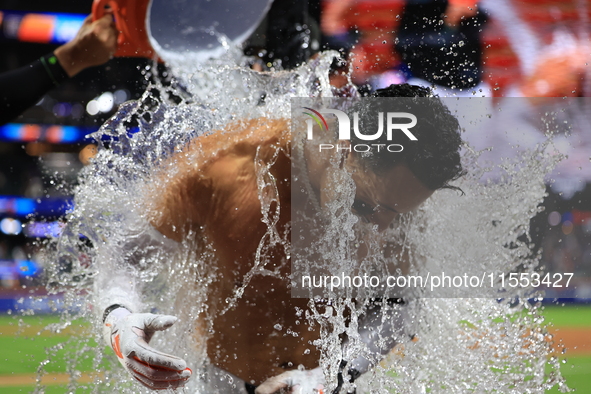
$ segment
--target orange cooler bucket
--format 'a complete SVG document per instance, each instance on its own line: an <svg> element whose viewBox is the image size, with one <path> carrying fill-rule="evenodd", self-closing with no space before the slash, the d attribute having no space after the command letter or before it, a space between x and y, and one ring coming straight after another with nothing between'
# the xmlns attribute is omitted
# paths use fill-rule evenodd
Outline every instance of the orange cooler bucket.
<svg viewBox="0 0 591 394"><path fill-rule="evenodd" d="M92 10L93 18L98 19L106 13L105 6L109 6L114 14L116 25L120 32L118 43L119 47L114 56L123 57L144 57L151 58L157 55L164 60L179 58L188 54L198 54L200 58L214 57L223 51L223 47L220 43L220 37L226 37L231 42L240 44L253 32L263 18L273 0L104 0L94 0Z"/></svg>

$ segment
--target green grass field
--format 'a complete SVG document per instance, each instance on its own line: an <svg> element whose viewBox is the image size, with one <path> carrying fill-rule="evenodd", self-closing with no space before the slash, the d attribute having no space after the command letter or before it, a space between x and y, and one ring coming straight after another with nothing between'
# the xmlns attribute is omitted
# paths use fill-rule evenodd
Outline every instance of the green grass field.
<svg viewBox="0 0 591 394"><path fill-rule="evenodd" d="M81 343L79 334L88 331L88 324L78 321L58 332L42 331L47 325L59 323L59 318L55 316L36 316L16 317L8 315L0 315L0 385L0 392L4 394L17 393L29 393L35 388L34 383L22 385L6 385L12 382L2 382L2 378L32 375L36 375L41 363L48 361L43 370L47 374L51 376L68 374L68 369L88 373L96 370L94 363L94 354L91 348L98 346L94 340L88 340L88 343ZM46 384L45 393L65 393L68 385ZM82 393L87 391L80 389L76 393ZM80 357L73 357L78 353Z"/></svg>
<svg viewBox="0 0 591 394"><path fill-rule="evenodd" d="M92 339L85 344L80 342L75 334L88 330L88 324L81 322L76 322L57 333L45 331L39 333L42 327L52 323L58 323L59 319L53 316L33 317L19 317L0 315L0 392L6 394L33 392L34 384L7 385L1 379L9 377L35 375L40 364L45 360L50 360L44 370L49 374L66 374L68 368L87 373L104 368L104 366L95 367L93 351L89 349L98 345ZM568 306L560 307L545 307L544 315L554 328L591 328L591 306ZM589 354L566 356L567 360L561 369L568 385L579 393L591 393L591 348ZM63 384L44 384L46 394L67 393L67 386ZM81 354L76 363L69 358L76 352ZM92 390L78 389L75 393L86 393ZM559 393L556 388L547 393ZM54 348L54 351L48 353L46 349ZM65 342L64 346L55 347Z"/></svg>
<svg viewBox="0 0 591 394"><path fill-rule="evenodd" d="M558 306L546 307L544 312L546 319L553 327L560 328L587 328L591 330L591 305L567 305L565 306ZM588 355L575 355L569 356L568 351L565 356L566 362L561 369L562 374L570 388L576 390L576 393L591 393L591 353ZM547 393L559 393L558 389L554 388Z"/></svg>

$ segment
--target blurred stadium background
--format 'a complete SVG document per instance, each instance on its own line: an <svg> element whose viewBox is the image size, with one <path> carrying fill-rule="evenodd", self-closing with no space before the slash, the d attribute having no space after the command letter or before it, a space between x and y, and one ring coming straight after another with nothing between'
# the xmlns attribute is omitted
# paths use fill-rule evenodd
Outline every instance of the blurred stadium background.
<svg viewBox="0 0 591 394"><path fill-rule="evenodd" d="M38 366L44 360L51 358L46 375L40 378L48 393L63 393L68 379L65 366L69 361L60 353L48 355L45 350L62 341L73 332L87 329L85 323L74 324L57 334L42 329L59 318L51 315L47 301L35 304L18 302L26 295L45 294L42 265L36 256L42 251L40 240L60 234L60 220L71 204L71 187L75 185L77 173L95 153L93 141L87 137L115 112L122 102L139 98L148 84L151 60L120 58L109 61L106 65L84 71L47 95L13 122L0 128L0 393L33 391ZM553 294L545 310L556 344L563 343L568 352L557 351L557 357L569 359L562 369L567 383L581 393L591 393L591 308L586 302L591 296L591 188L587 183L568 195L549 191L545 210L532 220L532 238L537 247L543 247L542 263L552 272L574 272L579 283L579 294L565 292ZM26 65L71 39L91 8L91 1L0 0L0 73ZM406 2L399 0L361 0L352 2L340 20L347 33L340 38L350 49L354 81L359 85L370 84L375 88L390 82L403 82L405 71L393 46L400 13ZM591 4L588 0L511 0L521 21L531 28L540 42L549 43L557 29L574 29L578 35L590 32ZM494 95L500 97L525 78L509 32L492 12L482 34L484 57L484 77L494 89ZM307 2L308 12L319 26L337 0ZM80 381L92 381L92 361L83 359L77 368ZM36 316L19 316L19 309L35 310ZM334 46L334 39L325 34L320 43ZM584 86L576 95L583 95L587 92ZM585 84L591 80L583 75Z"/></svg>

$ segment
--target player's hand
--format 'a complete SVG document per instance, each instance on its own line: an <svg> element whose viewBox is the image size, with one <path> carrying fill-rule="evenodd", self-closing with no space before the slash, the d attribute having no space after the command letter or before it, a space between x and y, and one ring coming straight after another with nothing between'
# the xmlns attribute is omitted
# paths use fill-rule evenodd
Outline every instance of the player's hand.
<svg viewBox="0 0 591 394"><path fill-rule="evenodd" d="M298 370L288 371L267 380L255 389L255 394L272 394L280 392L283 389L288 389L287 393L298 394L325 394L325 381L322 369L320 368L316 368L311 370Z"/></svg>
<svg viewBox="0 0 591 394"><path fill-rule="evenodd" d="M87 17L74 39L58 48L54 52L61 65L70 77L76 74L86 68L103 64L109 60L117 50L117 44L118 32L115 26L112 14L109 13L93 22L91 16Z"/></svg>
<svg viewBox="0 0 591 394"><path fill-rule="evenodd" d="M145 313L132 313L123 308L118 308L111 312L107 317L104 324L104 336L107 342L112 348L117 356L119 361L132 376L146 387L156 390L181 387L185 384L191 375L191 370L186 367L186 362L181 358L161 352L149 346L149 342L155 332L165 330L174 324L178 319L173 316Z"/></svg>

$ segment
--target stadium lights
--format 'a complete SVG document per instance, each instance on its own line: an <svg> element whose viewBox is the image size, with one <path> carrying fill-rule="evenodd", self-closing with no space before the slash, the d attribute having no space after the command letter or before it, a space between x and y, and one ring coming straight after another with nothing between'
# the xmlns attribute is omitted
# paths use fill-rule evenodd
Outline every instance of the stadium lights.
<svg viewBox="0 0 591 394"><path fill-rule="evenodd" d="M60 143L67 144L81 142L93 142L94 140L86 137L87 135L96 131L96 128L90 127L55 125L23 124L10 123L0 127L0 141L13 142L37 142Z"/></svg>
<svg viewBox="0 0 591 394"><path fill-rule="evenodd" d="M4 38L28 42L55 44L62 44L72 40L82 25L86 15L78 14L56 13L30 13L14 11L0 11L0 25Z"/></svg>
<svg viewBox="0 0 591 394"><path fill-rule="evenodd" d="M66 198L54 198L34 199L21 197L7 196L0 196L0 214L15 216L23 219L29 215L35 215L41 217L57 217L65 215L69 209L71 209L73 205L73 200Z"/></svg>
<svg viewBox="0 0 591 394"><path fill-rule="evenodd" d="M17 235L21 233L22 231L22 224L19 220L11 218L5 218L0 221L0 231L5 234L8 235Z"/></svg>
<svg viewBox="0 0 591 394"><path fill-rule="evenodd" d="M89 115L94 116L100 113L107 113L111 111L115 106L120 104L124 102L128 99L130 95L128 91L124 89L119 89L114 92L105 92L98 96L88 102L86 106L86 110Z"/></svg>

